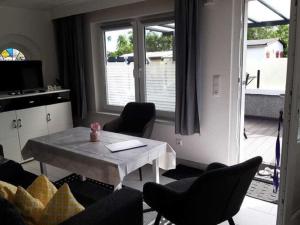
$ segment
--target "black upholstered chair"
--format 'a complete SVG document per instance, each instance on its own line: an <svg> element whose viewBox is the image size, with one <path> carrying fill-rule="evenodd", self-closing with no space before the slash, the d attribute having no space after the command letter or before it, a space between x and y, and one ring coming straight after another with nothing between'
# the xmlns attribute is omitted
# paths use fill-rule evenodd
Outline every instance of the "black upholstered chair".
<svg viewBox="0 0 300 225"><path fill-rule="evenodd" d="M119 118L116 119L108 123L103 126L103 130L113 132L125 134L139 137L150 138L153 128L154 123L156 116L156 112L154 103L145 103L129 102L124 108ZM142 180L142 173L141 168L139 170L140 180Z"/></svg>
<svg viewBox="0 0 300 225"><path fill-rule="evenodd" d="M218 163L209 164L205 173L199 177L190 178L184 179L170 183L164 186L152 182L144 184L144 200L150 207L158 212L155 225L158 225L161 217L162 216L177 225L215 225L228 220L230 225L234 225L233 216L237 214L241 206L250 184L262 161L262 157L256 157L243 163L232 166L228 166Z"/></svg>

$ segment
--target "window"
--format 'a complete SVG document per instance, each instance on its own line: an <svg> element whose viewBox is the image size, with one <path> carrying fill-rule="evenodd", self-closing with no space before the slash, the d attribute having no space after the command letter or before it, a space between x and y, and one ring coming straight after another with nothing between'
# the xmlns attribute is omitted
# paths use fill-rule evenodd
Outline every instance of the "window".
<svg viewBox="0 0 300 225"><path fill-rule="evenodd" d="M105 63L105 88L104 109L109 110L118 111L130 101L145 102L151 102L155 103L159 116L169 118L174 114L175 108L175 71L174 40L175 24L170 20L156 22L146 23L135 21L129 25L115 26L102 28L103 48Z"/></svg>
<svg viewBox="0 0 300 225"><path fill-rule="evenodd" d="M25 57L23 53L17 49L13 48L9 48L2 50L0 56L0 61L16 61L25 60Z"/></svg>
<svg viewBox="0 0 300 225"><path fill-rule="evenodd" d="M146 62L145 66L146 86L146 101L155 103L157 109L162 111L166 111L175 112L175 62L173 54L174 38L174 24L166 24L162 23L154 26L149 26L145 27L145 44Z"/></svg>
<svg viewBox="0 0 300 225"><path fill-rule="evenodd" d="M120 29L108 31L105 32L105 47L106 51L105 55L106 63L106 101L108 105L123 106L128 102L135 101L135 87L133 73L134 68L133 55L134 57L133 51L132 28L127 28L123 29Z"/></svg>

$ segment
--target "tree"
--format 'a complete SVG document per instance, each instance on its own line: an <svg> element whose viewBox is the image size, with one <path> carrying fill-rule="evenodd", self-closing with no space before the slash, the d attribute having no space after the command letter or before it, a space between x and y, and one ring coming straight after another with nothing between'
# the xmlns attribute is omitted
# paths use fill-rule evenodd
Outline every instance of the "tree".
<svg viewBox="0 0 300 225"><path fill-rule="evenodd" d="M173 46L173 34L159 34L156 32L147 32L145 39L145 47L147 52L164 51L168 51L172 50ZM116 57L124 54L133 53L133 37L132 32L129 32L127 36L125 35L119 35L117 42L117 47L116 51L112 52L111 52L107 55L110 57Z"/></svg>
<svg viewBox="0 0 300 225"><path fill-rule="evenodd" d="M173 34L167 35L159 35L158 33L154 32L148 32L145 38L146 40L146 51L150 52L161 51L168 51L172 50L173 46Z"/></svg>
<svg viewBox="0 0 300 225"><path fill-rule="evenodd" d="M288 50L289 29L289 25L279 25L277 26L257 27L249 28L248 31L248 40L257 40L261 39L278 38L283 43L284 51L284 55L287 56Z"/></svg>

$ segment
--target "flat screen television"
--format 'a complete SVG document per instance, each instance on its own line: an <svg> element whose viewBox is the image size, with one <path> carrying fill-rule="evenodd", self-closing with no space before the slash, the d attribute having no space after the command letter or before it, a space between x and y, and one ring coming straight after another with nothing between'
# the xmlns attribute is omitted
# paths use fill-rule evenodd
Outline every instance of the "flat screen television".
<svg viewBox="0 0 300 225"><path fill-rule="evenodd" d="M42 62L37 60L26 60L24 61L0 61L0 92L5 93L18 91L22 92L26 92L28 90L36 90L44 88L43 79L42 66Z"/></svg>

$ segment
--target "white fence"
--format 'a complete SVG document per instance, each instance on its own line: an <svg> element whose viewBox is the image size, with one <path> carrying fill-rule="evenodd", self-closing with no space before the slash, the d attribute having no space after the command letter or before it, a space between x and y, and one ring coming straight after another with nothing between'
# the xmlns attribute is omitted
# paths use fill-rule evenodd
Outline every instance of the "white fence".
<svg viewBox="0 0 300 225"><path fill-rule="evenodd" d="M146 64L146 81L145 85L146 101L155 103L157 109L164 111L175 111L175 63L171 60L165 60L161 61L157 60L158 61L152 61L148 64ZM107 65L106 85L107 93L107 98L108 104L113 105L118 105L122 106L131 101L135 101L135 90L134 79L133 75L134 63L127 64L126 62L108 62Z"/></svg>
<svg viewBox="0 0 300 225"><path fill-rule="evenodd" d="M287 68L287 58L276 58L274 59L266 59L259 62L252 60L247 59L247 63L246 72L250 74L250 76L255 76L257 75L257 71L260 70L260 89L263 90L267 90L284 91L285 89L286 82ZM255 78L247 87L247 89L257 89L256 84L257 80Z"/></svg>

